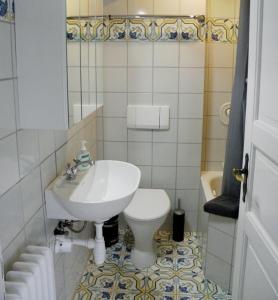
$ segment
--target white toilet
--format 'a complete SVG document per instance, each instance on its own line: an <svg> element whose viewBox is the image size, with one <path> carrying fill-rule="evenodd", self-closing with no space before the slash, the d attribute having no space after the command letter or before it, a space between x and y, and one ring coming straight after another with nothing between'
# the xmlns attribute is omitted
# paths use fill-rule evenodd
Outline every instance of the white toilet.
<svg viewBox="0 0 278 300"><path fill-rule="evenodd" d="M170 201L168 196L164 190L152 189L138 189L129 205L124 211L125 218L134 235L135 241L134 249L132 251L131 258L135 266L139 268L144 268L153 265L156 259L156 256L153 239L154 234L164 222L170 210Z"/></svg>

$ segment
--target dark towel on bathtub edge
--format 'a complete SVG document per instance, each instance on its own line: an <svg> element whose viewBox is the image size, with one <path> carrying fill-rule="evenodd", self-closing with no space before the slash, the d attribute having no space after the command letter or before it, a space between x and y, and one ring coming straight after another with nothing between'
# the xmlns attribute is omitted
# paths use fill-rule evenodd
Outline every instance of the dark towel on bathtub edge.
<svg viewBox="0 0 278 300"><path fill-rule="evenodd" d="M204 210L205 212L225 217L236 219L238 218L239 208L239 200L238 198L229 196L221 195L212 200L208 201L204 206Z"/></svg>

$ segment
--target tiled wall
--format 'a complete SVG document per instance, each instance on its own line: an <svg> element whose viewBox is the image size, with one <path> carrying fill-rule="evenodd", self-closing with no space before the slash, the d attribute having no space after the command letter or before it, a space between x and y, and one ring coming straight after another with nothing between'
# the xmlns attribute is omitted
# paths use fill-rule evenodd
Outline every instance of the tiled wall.
<svg viewBox="0 0 278 300"><path fill-rule="evenodd" d="M204 113L205 117L204 128L203 153L202 159L203 163L202 170L222 170L225 154L227 131L228 127L220 122L219 115L219 110L222 104L231 101L231 94L234 74L234 70L236 55L236 40L223 42L211 41L208 40L206 44L206 67L205 100L205 108ZM227 26L231 26L228 24L231 20L234 24L238 24L240 0L207 0L207 17L215 20L219 18L226 21Z"/></svg>
<svg viewBox="0 0 278 300"><path fill-rule="evenodd" d="M10 9L7 14L2 14L2 4L6 1L0 0L0 7L0 141L0 163L1 167L0 184L0 241L3 252L6 272L26 244L39 244L53 246L53 230L57 222L46 219L44 193L45 187L63 170L65 163L71 161L80 147L80 140L86 139L89 143L89 148L96 158L96 114L84 120L69 131L51 131L23 130L19 128L17 109L18 105L17 88L17 78L15 54L15 29L13 17L9 15ZM55 256L55 268L58 299L70 299L74 287L78 281L88 256L88 251L81 248L76 248L72 253ZM93 227L89 226L82 236L90 236Z"/></svg>
<svg viewBox="0 0 278 300"><path fill-rule="evenodd" d="M113 42L109 41L103 43L103 65L98 67L104 75L103 99L104 103L103 119L104 159L117 159L126 161L136 164L142 171L141 187L148 188L160 188L165 189L170 197L173 206L176 198L181 198L182 207L186 209L186 216L187 230L195 230L200 171L202 134L205 63L205 43L200 41L184 43L177 41L172 42L130 41ZM199 7L189 5L197 2L195 1L121 1L104 1L104 14L120 15L131 14L137 14L141 11L151 14L183 15L190 14L205 14L205 1L198 1ZM128 104L170 105L170 129L165 131L127 129L126 122L126 108ZM166 223L169 229L171 220Z"/></svg>

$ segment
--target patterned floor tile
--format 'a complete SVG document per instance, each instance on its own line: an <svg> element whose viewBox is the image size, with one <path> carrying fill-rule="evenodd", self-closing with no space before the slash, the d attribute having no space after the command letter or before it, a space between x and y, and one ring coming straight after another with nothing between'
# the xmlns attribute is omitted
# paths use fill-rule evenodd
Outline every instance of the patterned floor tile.
<svg viewBox="0 0 278 300"><path fill-rule="evenodd" d="M232 296L229 296L217 285L205 279L201 266L200 252L197 241L197 235L192 233L186 233L184 241L180 243L172 242L170 233L162 231L157 233L155 236L158 257L156 263L149 268L142 270L136 268L131 261L131 251L133 243L133 238L131 232L120 232L120 241L115 245L107 249L107 253L106 260L103 266L97 268L94 264L93 255L89 260L73 299L74 300L124 299L147 300L208 300L230 300Z"/></svg>

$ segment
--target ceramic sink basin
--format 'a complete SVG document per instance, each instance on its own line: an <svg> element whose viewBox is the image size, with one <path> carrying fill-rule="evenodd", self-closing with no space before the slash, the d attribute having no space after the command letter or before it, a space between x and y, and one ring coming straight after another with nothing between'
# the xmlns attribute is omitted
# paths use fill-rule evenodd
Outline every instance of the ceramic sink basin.
<svg viewBox="0 0 278 300"><path fill-rule="evenodd" d="M48 194L50 193L52 198L55 198L67 212L78 220L90 221L98 223L101 223L122 212L129 204L134 194L138 188L141 176L140 170L135 166L125 162L104 160L102 161L96 161L94 165L87 171L83 172L78 172L77 176L74 180L69 181L63 176L58 177L48 188Z"/></svg>

